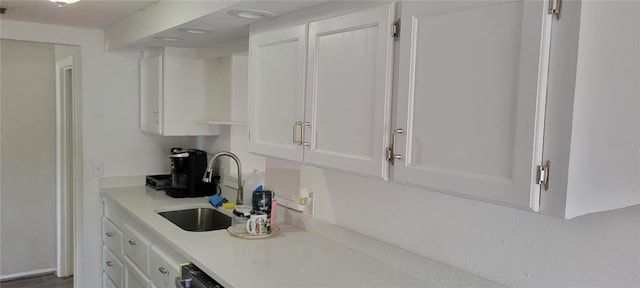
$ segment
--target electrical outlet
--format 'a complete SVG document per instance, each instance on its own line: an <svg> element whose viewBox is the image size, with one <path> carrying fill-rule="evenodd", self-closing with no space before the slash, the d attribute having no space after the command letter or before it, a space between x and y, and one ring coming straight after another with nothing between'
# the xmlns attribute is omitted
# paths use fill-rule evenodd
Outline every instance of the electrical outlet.
<svg viewBox="0 0 640 288"><path fill-rule="evenodd" d="M95 161L93 167L93 176L96 177L102 177L104 173L103 161L101 160L97 161Z"/></svg>
<svg viewBox="0 0 640 288"><path fill-rule="evenodd" d="M313 192L309 192L306 203L304 206L303 211L304 214L313 215L314 213L314 202L315 204L314 198L314 194Z"/></svg>

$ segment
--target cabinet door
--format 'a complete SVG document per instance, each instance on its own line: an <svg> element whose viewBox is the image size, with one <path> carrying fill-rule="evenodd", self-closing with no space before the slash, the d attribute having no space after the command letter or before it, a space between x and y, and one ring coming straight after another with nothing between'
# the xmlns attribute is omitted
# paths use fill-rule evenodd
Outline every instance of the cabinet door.
<svg viewBox="0 0 640 288"><path fill-rule="evenodd" d="M119 288L119 286L114 283L107 275L107 274L103 272L103 288Z"/></svg>
<svg viewBox="0 0 640 288"><path fill-rule="evenodd" d="M162 123L162 107L163 79L162 74L163 60L162 55L157 55L153 56L140 58L140 81L139 85L140 101L140 129L145 132L156 134L161 134L163 130Z"/></svg>
<svg viewBox="0 0 640 288"><path fill-rule="evenodd" d="M520 1L498 2L474 1L465 2L451 1L411 1L402 3L398 83L398 97L395 128L402 128L404 133L397 135L396 152L404 158L396 161L393 167L394 181L424 187L429 189L506 203L513 206L538 209L539 186L535 184L536 167L541 159L541 134L546 84L546 70L548 59L548 29L551 18L546 13L543 1Z"/></svg>
<svg viewBox="0 0 640 288"><path fill-rule="evenodd" d="M135 264L126 256L124 256L124 268L125 266L124 273L125 271L124 278L124 288L148 288L151 282L141 270L137 268Z"/></svg>
<svg viewBox="0 0 640 288"><path fill-rule="evenodd" d="M122 277L123 265L120 261L118 257L112 253L113 252L106 247L107 246L103 246L102 257L103 255L103 270L106 275L115 283L119 286L122 281Z"/></svg>
<svg viewBox="0 0 640 288"><path fill-rule="evenodd" d="M249 150L254 153L296 161L302 161L303 147L294 143L294 133L299 133L300 127L294 124L304 120L304 81L306 49L306 24L284 29L252 34L250 38L249 85L249 107L248 111L249 133ZM297 127L298 131L294 131Z"/></svg>
<svg viewBox="0 0 640 288"><path fill-rule="evenodd" d="M309 23L309 43L307 69L307 86L305 120L309 123L305 128L305 142L310 142L303 158L306 163L348 171L386 179L388 172L388 164L384 158L385 148L388 144L388 125L390 113L392 78L393 38L391 34L392 22L395 15L395 4L385 4L372 9Z"/></svg>
<svg viewBox="0 0 640 288"><path fill-rule="evenodd" d="M105 246L115 253L116 257L121 260L120 256L122 253L122 240L123 234L121 230L115 225L106 217L103 217L103 242Z"/></svg>
<svg viewBox="0 0 640 288"><path fill-rule="evenodd" d="M127 224L124 224L124 239L125 241L123 249L124 254L130 258L144 273L148 273L148 260L149 248L151 245L150 241L146 238L138 231Z"/></svg>
<svg viewBox="0 0 640 288"><path fill-rule="evenodd" d="M166 288L175 287L175 278L179 276L179 264L164 253L160 249L155 246L151 246L150 250L149 259L149 276L155 286L161 288Z"/></svg>

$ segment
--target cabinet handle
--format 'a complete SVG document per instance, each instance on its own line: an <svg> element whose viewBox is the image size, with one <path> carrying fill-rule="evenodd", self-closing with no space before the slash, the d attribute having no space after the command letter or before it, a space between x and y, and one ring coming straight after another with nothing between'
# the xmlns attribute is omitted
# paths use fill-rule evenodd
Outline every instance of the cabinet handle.
<svg viewBox="0 0 640 288"><path fill-rule="evenodd" d="M302 141L302 145L309 147L310 145L311 144L307 141L305 141L305 131L306 131L305 127L309 127L310 129L310 123L308 122L303 122L301 127Z"/></svg>
<svg viewBox="0 0 640 288"><path fill-rule="evenodd" d="M302 132L303 127L302 129L303 122L299 121L298 121L293 124L292 139L293 143L297 145L301 145L303 144L301 140L297 140L296 133L298 130L295 128L300 127L299 131L300 131L301 134Z"/></svg>
<svg viewBox="0 0 640 288"><path fill-rule="evenodd" d="M107 261L106 264L107 266L112 267L113 266L112 261Z"/></svg>
<svg viewBox="0 0 640 288"><path fill-rule="evenodd" d="M155 123L159 123L159 119L158 114L159 116L159 109L158 111L157 109L153 111L154 115L154 117Z"/></svg>
<svg viewBox="0 0 640 288"><path fill-rule="evenodd" d="M404 155L400 154L396 154L395 152L396 142L396 135L404 133L404 129L399 128L394 130L393 129L392 136L391 146L387 148L386 158L393 166L395 158L396 159L402 159Z"/></svg>
<svg viewBox="0 0 640 288"><path fill-rule="evenodd" d="M128 242L129 244L134 246L138 244L137 243L134 239L130 239Z"/></svg>
<svg viewBox="0 0 640 288"><path fill-rule="evenodd" d="M164 267L161 267L158 269L161 274L169 274L169 270L168 272Z"/></svg>
<svg viewBox="0 0 640 288"><path fill-rule="evenodd" d="M111 232L106 232L106 236L108 237L112 237L115 235Z"/></svg>

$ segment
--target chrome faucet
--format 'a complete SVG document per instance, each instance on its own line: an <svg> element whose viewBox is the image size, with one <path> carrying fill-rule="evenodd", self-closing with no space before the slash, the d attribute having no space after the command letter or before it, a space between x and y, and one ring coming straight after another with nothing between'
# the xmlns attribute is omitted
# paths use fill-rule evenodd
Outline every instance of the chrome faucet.
<svg viewBox="0 0 640 288"><path fill-rule="evenodd" d="M204 175L202 181L209 183L211 182L213 175L213 166L215 162L219 157L223 156L227 156L233 159L236 163L237 167L237 171L238 189L237 194L236 205L243 205L243 199L242 176L242 170L240 161L238 157L234 154L230 152L226 151L222 151L213 155L209 161Z"/></svg>

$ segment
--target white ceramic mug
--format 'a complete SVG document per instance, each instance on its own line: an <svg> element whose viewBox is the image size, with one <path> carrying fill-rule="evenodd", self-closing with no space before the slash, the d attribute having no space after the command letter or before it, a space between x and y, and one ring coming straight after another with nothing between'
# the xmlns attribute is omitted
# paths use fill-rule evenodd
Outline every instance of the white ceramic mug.
<svg viewBox="0 0 640 288"><path fill-rule="evenodd" d="M256 211L255 214L252 214L246 224L247 231L251 234L260 235L269 234L270 230L267 222L268 218L266 213L260 211Z"/></svg>

